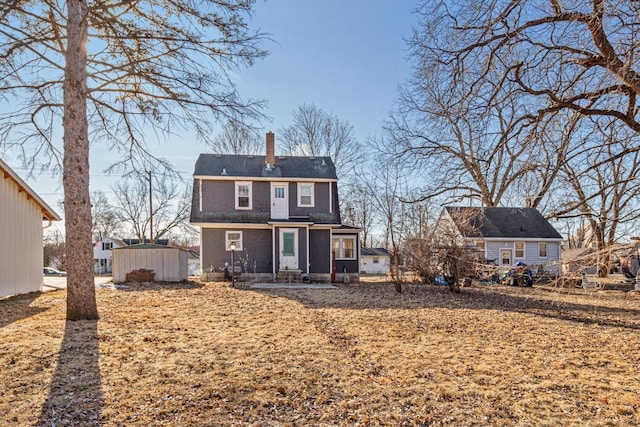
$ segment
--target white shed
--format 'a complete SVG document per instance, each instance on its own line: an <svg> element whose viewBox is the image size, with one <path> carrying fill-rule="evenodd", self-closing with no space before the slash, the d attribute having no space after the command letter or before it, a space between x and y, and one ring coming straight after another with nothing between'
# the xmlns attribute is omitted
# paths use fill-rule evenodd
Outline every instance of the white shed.
<svg viewBox="0 0 640 427"><path fill-rule="evenodd" d="M0 225L0 286L0 296L28 293L41 290L43 282L43 221L61 220L59 216L4 162L0 158Z"/></svg>
<svg viewBox="0 0 640 427"><path fill-rule="evenodd" d="M182 249L153 244L137 244L113 249L112 268L113 282L116 283L126 282L126 274L141 269L152 270L155 274L154 281L160 281L173 282L186 281L188 278L188 252Z"/></svg>

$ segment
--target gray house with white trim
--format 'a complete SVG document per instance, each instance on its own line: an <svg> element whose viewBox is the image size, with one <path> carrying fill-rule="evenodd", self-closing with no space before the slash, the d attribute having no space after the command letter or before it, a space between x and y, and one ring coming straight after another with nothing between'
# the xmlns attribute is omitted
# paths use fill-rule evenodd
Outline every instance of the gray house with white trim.
<svg viewBox="0 0 640 427"><path fill-rule="evenodd" d="M560 261L562 237L542 214L536 208L488 207L462 207L448 206L443 209L439 218L434 232L442 234L454 229L460 240L465 246L477 249L482 254L487 262L504 269L508 269L519 262L532 267L542 268L546 273L557 274L561 272Z"/></svg>
<svg viewBox="0 0 640 427"><path fill-rule="evenodd" d="M330 280L333 272L336 280L343 281L345 272L353 280L357 280L359 272L359 228L342 224L337 189L337 177L333 161L327 157L275 156L275 135L269 131L266 140L266 155L240 155L200 154L195 166L192 206L190 223L201 229L201 264L203 273L220 270L231 264L232 250L234 258L256 279L273 279L281 271L293 271L308 276L312 280Z"/></svg>

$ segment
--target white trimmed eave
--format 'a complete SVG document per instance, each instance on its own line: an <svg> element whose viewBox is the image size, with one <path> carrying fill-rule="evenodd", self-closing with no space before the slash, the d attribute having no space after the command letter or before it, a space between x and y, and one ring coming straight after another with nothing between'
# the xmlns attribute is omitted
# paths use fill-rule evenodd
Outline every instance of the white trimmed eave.
<svg viewBox="0 0 640 427"><path fill-rule="evenodd" d="M225 229L233 228L256 229L271 229L272 227L268 224L260 223L262 224L246 223L223 223L201 222L190 222L191 225L202 228Z"/></svg>
<svg viewBox="0 0 640 427"><path fill-rule="evenodd" d="M341 229L337 228L339 229L334 229L333 232L335 234L352 234L361 232L363 230L360 228L345 229Z"/></svg>
<svg viewBox="0 0 640 427"><path fill-rule="evenodd" d="M18 188L18 192L25 192L28 200L33 200L40 208L43 216L43 220L56 221L61 220L61 217L33 190L27 185L25 181L20 178L5 162L0 159L0 171L4 179L10 178Z"/></svg>
<svg viewBox="0 0 640 427"><path fill-rule="evenodd" d="M316 183L321 182L325 182L329 183L333 182L337 182L337 179L323 178L310 178L288 177L267 177L245 176L239 176L223 175L219 176L203 175L193 175L194 179L205 181L251 181L280 182L312 182Z"/></svg>
<svg viewBox="0 0 640 427"><path fill-rule="evenodd" d="M469 237L465 240L472 241L476 241L499 242L538 242L542 241L549 242L561 242L564 240L561 238L529 238L507 237L489 237L491 238L483 237Z"/></svg>

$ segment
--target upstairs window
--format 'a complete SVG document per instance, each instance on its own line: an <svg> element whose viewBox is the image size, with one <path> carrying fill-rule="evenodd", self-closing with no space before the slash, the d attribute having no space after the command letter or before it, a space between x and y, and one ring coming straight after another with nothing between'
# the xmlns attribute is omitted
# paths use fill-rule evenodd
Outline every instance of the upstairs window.
<svg viewBox="0 0 640 427"><path fill-rule="evenodd" d="M314 207L314 183L298 183L298 207Z"/></svg>
<svg viewBox="0 0 640 427"><path fill-rule="evenodd" d="M235 208L241 210L248 210L252 209L252 187L250 182L235 182Z"/></svg>
<svg viewBox="0 0 640 427"><path fill-rule="evenodd" d="M102 250L106 251L108 250L112 250L113 246L113 243L111 242L103 242L102 245Z"/></svg>
<svg viewBox="0 0 640 427"><path fill-rule="evenodd" d="M524 258L525 256L525 246L524 242L515 242L515 258Z"/></svg>

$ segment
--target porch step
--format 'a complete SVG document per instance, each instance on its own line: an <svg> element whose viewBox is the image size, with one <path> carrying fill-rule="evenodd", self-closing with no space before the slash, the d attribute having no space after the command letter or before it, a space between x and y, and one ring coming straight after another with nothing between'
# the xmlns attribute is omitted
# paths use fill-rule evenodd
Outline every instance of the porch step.
<svg viewBox="0 0 640 427"><path fill-rule="evenodd" d="M280 269L277 274L277 281L284 282L300 282L302 279L302 270L298 269L292 269L284 270Z"/></svg>

